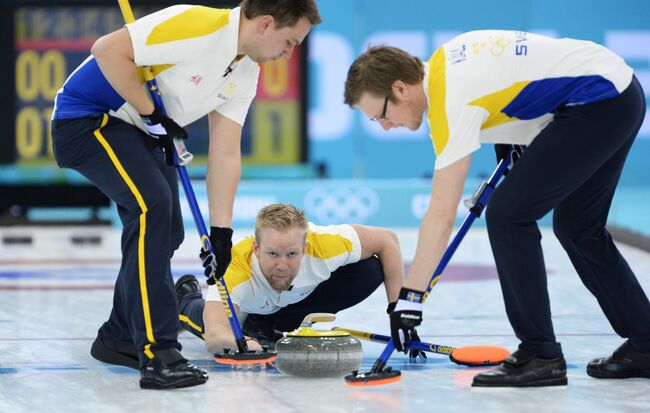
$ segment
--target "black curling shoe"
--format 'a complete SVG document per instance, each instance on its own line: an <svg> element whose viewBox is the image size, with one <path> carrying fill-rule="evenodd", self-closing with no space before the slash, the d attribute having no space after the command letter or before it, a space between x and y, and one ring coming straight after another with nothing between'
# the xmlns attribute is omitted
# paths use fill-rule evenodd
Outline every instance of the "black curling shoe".
<svg viewBox="0 0 650 413"><path fill-rule="evenodd" d="M643 353L636 351L628 340L624 343L609 357L595 359L588 363L587 368L587 374L595 378L608 379L635 378L650 378L650 353Z"/></svg>
<svg viewBox="0 0 650 413"><path fill-rule="evenodd" d="M196 295L201 296L201 291L199 283L197 279L194 275L190 274L186 274L179 278L175 284L175 288L177 297L177 301L179 305L184 298L189 295Z"/></svg>
<svg viewBox="0 0 650 413"><path fill-rule="evenodd" d="M147 361L145 365L141 370L140 388L145 389L169 389L189 387L205 383L208 379L208 374L206 370L196 367L183 357L179 351L174 348L167 348L154 351L154 358Z"/></svg>
<svg viewBox="0 0 650 413"><path fill-rule="evenodd" d="M182 304L186 305L190 301L182 302L187 298L193 297L202 298L200 285L196 277L191 274L185 274L176 281L175 285L178 307L181 314L184 312L185 308ZM194 334L197 333L190 328L186 327L185 323L179 320L178 323L178 329L179 333L186 330Z"/></svg>
<svg viewBox="0 0 650 413"><path fill-rule="evenodd" d="M519 349L508 357L500 366L493 370L477 374L473 380L472 387L527 387L558 386L567 384L566 369L566 364L563 357L548 359L539 358L536 354L522 349Z"/></svg>
<svg viewBox="0 0 650 413"><path fill-rule="evenodd" d="M139 359L137 351L133 344L124 344L106 338L102 338L98 336L93 343L90 352L92 357L98 360L106 363L128 367L135 369L139 369Z"/></svg>

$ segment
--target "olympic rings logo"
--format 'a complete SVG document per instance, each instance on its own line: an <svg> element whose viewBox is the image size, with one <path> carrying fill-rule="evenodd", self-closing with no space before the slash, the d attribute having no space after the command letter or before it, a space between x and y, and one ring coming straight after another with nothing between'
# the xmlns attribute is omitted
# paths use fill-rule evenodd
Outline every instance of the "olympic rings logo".
<svg viewBox="0 0 650 413"><path fill-rule="evenodd" d="M307 214L316 218L314 221L320 224L329 224L356 223L363 222L368 218L376 213L379 208L380 201L379 197L375 191L369 188L365 187L355 189L343 188L338 188L331 190L326 189L322 187L318 187L311 190L306 194L304 202Z"/></svg>

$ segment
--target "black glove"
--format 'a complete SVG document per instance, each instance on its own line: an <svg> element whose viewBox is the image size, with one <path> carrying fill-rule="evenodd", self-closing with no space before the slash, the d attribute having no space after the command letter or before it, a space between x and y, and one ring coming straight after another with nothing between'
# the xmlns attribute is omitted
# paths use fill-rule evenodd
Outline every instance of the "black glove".
<svg viewBox="0 0 650 413"><path fill-rule="evenodd" d="M397 302L395 301L390 303L387 306L386 312L389 316L394 310Z"/></svg>
<svg viewBox="0 0 650 413"><path fill-rule="evenodd" d="M150 135L156 139L156 143L165 151L165 160L168 165L173 166L175 149L173 141L174 138L181 139L187 139L187 132L173 120L165 115L160 107L156 107L151 115L140 115L144 122L147 130Z"/></svg>
<svg viewBox="0 0 650 413"><path fill-rule="evenodd" d="M209 238L213 248L214 254L201 250L200 255L204 269L204 275L208 278L206 282L210 285L215 284L217 280L222 278L231 260L232 238L233 231L231 228L217 227L211 227Z"/></svg>
<svg viewBox="0 0 650 413"><path fill-rule="evenodd" d="M418 356L424 359L428 358L427 357L425 352L421 350L414 349L410 349L409 348L408 353L410 359L417 359ZM411 336L411 340L420 341L422 341L421 340L415 328L412 331Z"/></svg>
<svg viewBox="0 0 650 413"><path fill-rule="evenodd" d="M403 287L400 291L399 298L390 316L391 334L395 347L397 351L406 352L404 343L414 338L413 335L415 327L421 324L422 320L422 299L424 292L413 290Z"/></svg>
<svg viewBox="0 0 650 413"><path fill-rule="evenodd" d="M506 158L506 157L510 157L510 167L515 166L514 165L524 152L525 146L520 145L502 144L495 144L494 147L495 150L497 163Z"/></svg>
<svg viewBox="0 0 650 413"><path fill-rule="evenodd" d="M426 354L424 351L413 349L408 350L409 358L415 359L419 356L425 359L427 358ZM394 311L397 301L388 304L386 311L389 315ZM411 339L414 340L421 341L417 333L416 329L412 329Z"/></svg>

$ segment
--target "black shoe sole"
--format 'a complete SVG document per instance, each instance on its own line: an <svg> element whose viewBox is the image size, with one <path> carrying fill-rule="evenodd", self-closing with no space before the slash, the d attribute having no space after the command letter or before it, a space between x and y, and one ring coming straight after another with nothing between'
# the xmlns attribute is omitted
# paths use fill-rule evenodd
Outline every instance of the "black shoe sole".
<svg viewBox="0 0 650 413"><path fill-rule="evenodd" d="M587 374L593 378L602 379L615 379L638 378L650 378L650 370L639 370L621 371L607 372L595 371L587 369Z"/></svg>
<svg viewBox="0 0 650 413"><path fill-rule="evenodd" d="M198 379L194 377L190 377L167 383L154 380L150 379L140 378L140 389L148 389L161 390L181 388L190 387L203 384L207 382L208 378L202 379Z"/></svg>
<svg viewBox="0 0 650 413"><path fill-rule="evenodd" d="M177 300L180 304L181 299L179 298L182 298L178 296L178 290L180 286L184 284L189 280L196 281L198 284L198 280L194 275L190 274L187 274L182 276L175 282L174 289L176 292L177 296ZM199 289L196 293L200 294L200 287Z"/></svg>
<svg viewBox="0 0 650 413"><path fill-rule="evenodd" d="M496 383L480 383L473 382L471 387L535 387L558 386L564 386L568 384L568 380L567 377L559 377L557 378L550 378L521 383L506 383L502 382Z"/></svg>
<svg viewBox="0 0 650 413"><path fill-rule="evenodd" d="M134 358L130 355L115 351L108 348L100 338L96 338L92 345L90 353L93 358L105 363L127 367L139 370L139 358Z"/></svg>
<svg viewBox="0 0 650 413"><path fill-rule="evenodd" d="M176 281L175 286L175 288L185 283L188 279L198 280L194 275L190 274L187 274L182 276Z"/></svg>

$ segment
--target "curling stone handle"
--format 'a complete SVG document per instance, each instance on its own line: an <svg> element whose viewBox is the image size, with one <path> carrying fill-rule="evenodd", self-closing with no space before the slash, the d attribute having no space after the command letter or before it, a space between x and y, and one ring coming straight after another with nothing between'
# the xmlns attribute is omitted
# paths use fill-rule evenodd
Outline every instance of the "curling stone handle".
<svg viewBox="0 0 650 413"><path fill-rule="evenodd" d="M314 323L319 322L331 322L336 320L335 314L329 313L311 313L305 317L302 323L304 325L310 326Z"/></svg>

